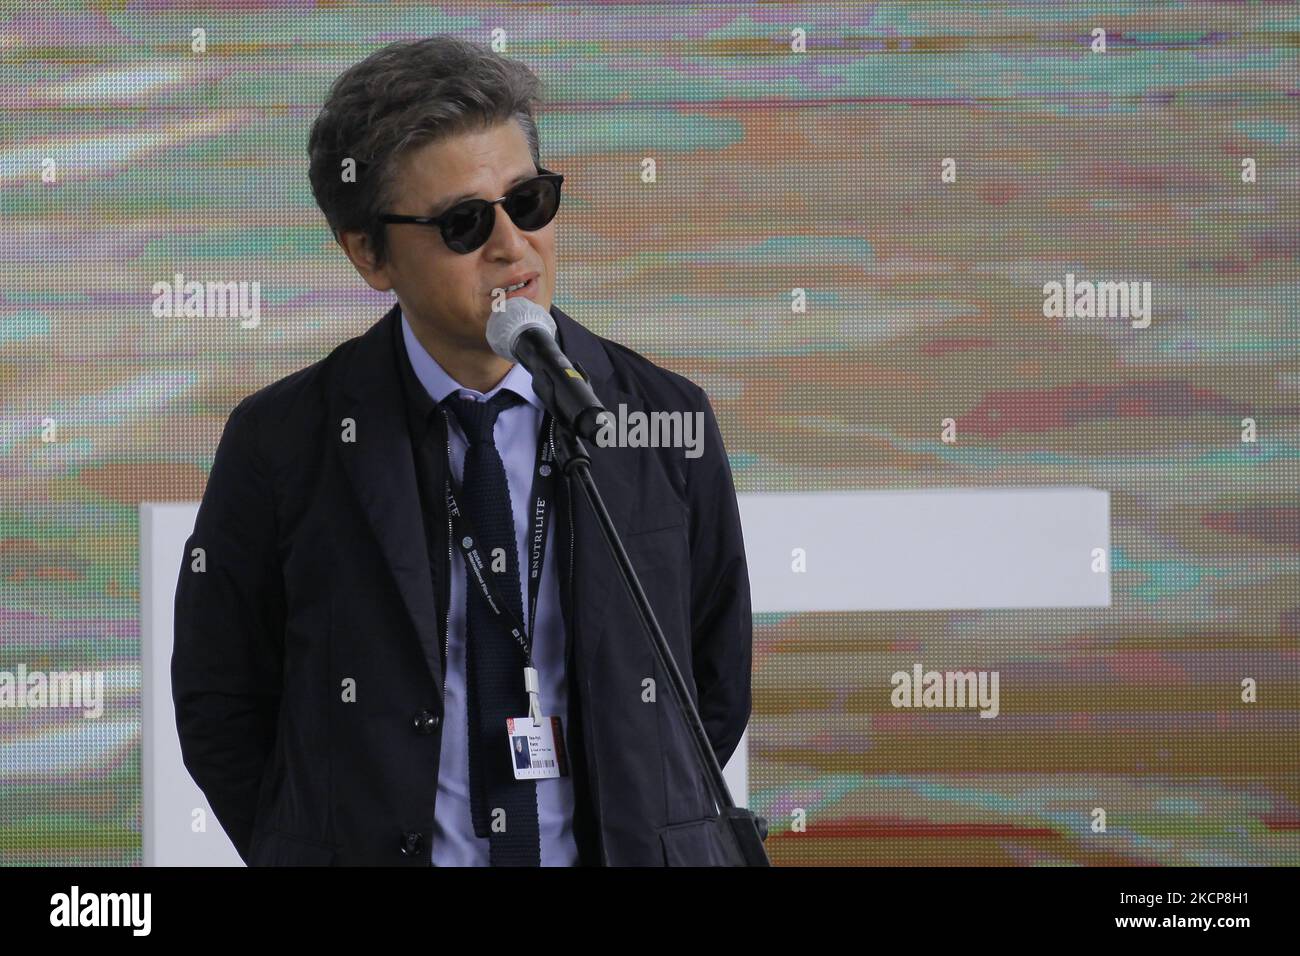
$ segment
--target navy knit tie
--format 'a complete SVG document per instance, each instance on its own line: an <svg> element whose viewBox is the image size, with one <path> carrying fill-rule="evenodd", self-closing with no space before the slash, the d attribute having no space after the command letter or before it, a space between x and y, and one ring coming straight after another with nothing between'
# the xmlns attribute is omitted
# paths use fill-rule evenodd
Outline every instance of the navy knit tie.
<svg viewBox="0 0 1300 956"><path fill-rule="evenodd" d="M471 812L476 836L488 838L491 866L540 866L540 842L535 781L515 780L506 727L507 718L528 715L529 702L524 683L524 656L505 623L488 605L472 573L467 568L467 705ZM505 388L486 403L451 395L444 403L460 422L468 443L464 464L462 504L477 537L475 541L489 582L522 623L516 532L505 469L492 435L499 412L524 399ZM493 573L494 557L503 549L506 570Z"/></svg>

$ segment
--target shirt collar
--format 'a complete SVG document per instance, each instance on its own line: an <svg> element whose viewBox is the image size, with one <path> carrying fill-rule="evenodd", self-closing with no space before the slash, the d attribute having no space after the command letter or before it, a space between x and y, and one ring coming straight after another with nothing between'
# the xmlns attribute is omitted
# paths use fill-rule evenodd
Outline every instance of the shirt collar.
<svg viewBox="0 0 1300 956"><path fill-rule="evenodd" d="M440 403L449 396L462 390L478 400L489 400L503 388L508 389L539 410L545 410L532 385L532 375L517 361L501 381L489 391L484 393L460 384L428 353L415 336L405 316L399 306L402 334L411 367L417 379L435 403Z"/></svg>

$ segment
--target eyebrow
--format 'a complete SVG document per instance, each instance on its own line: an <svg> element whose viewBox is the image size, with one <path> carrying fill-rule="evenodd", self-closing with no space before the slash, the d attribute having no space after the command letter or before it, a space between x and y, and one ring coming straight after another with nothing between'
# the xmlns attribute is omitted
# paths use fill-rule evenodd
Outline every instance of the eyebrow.
<svg viewBox="0 0 1300 956"><path fill-rule="evenodd" d="M475 193L466 193L451 199L444 200L431 206L429 215L437 215L449 209L455 205L467 199L475 198ZM507 191L517 185L538 175L537 170L530 170L516 176L507 186Z"/></svg>

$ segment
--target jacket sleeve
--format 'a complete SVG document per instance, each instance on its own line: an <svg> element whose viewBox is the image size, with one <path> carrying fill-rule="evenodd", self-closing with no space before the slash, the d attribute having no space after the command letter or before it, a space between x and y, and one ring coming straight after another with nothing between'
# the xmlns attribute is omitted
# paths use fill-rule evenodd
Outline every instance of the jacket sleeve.
<svg viewBox="0 0 1300 956"><path fill-rule="evenodd" d="M262 775L274 743L281 694L284 603L282 577L276 554L275 510L269 476L258 456L247 398L232 413L220 438L206 489L181 564L174 605L174 641L171 662L172 691L183 762L243 859L247 862Z"/></svg>
<svg viewBox="0 0 1300 956"><path fill-rule="evenodd" d="M738 506L730 467L717 422L706 394L700 391L704 426L701 456L687 459L687 484L692 585L691 604L692 662L701 718L720 765L724 765L734 752L750 718L751 700L752 619L749 580Z"/></svg>

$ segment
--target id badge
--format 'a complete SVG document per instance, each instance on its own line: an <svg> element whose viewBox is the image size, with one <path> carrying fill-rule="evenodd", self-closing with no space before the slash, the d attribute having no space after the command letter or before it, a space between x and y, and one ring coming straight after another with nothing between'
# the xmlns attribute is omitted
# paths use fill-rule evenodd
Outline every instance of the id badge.
<svg viewBox="0 0 1300 956"><path fill-rule="evenodd" d="M568 771L561 721L559 717L542 717L536 721L527 716L507 719L507 738L515 780L534 780L568 776Z"/></svg>

